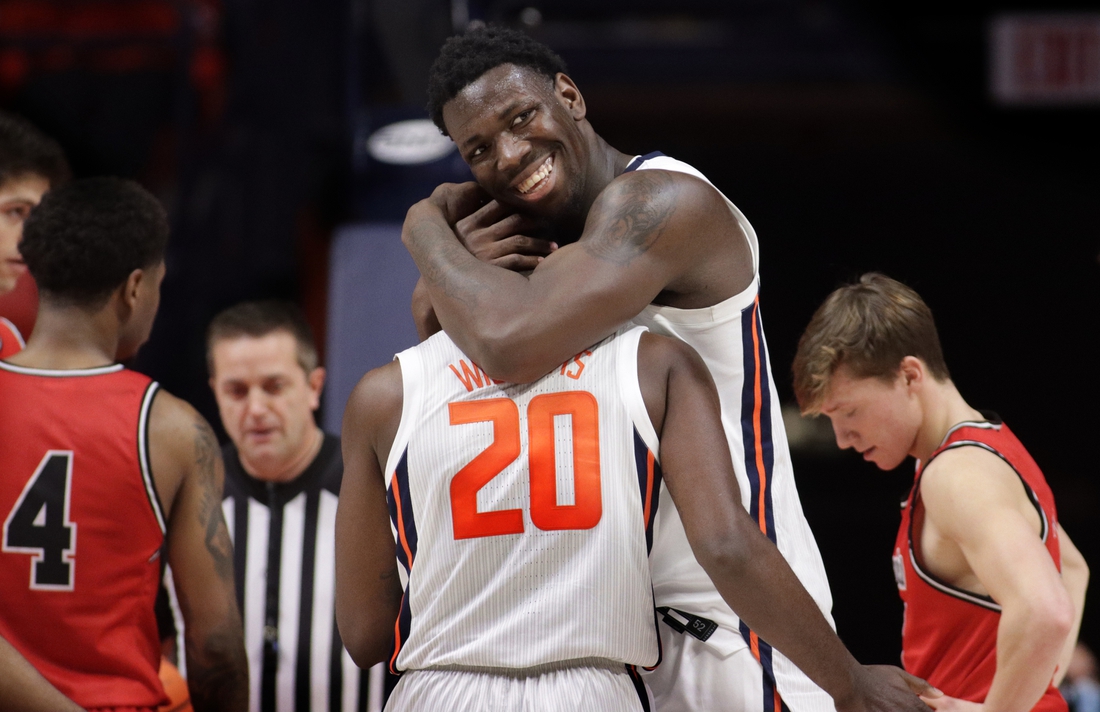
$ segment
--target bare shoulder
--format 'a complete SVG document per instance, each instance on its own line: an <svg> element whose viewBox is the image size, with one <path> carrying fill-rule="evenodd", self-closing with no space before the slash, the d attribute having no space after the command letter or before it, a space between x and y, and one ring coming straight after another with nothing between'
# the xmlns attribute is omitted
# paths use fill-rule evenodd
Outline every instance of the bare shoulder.
<svg viewBox="0 0 1100 712"><path fill-rule="evenodd" d="M995 453L978 446L961 446L944 451L929 463L922 475L920 488L921 496L929 516L936 520L947 518L960 519L981 515L999 507L1017 508L1026 494L1019 477L1010 465Z"/></svg>
<svg viewBox="0 0 1100 712"><path fill-rule="evenodd" d="M397 360L367 372L360 380L349 397L344 414L342 436L345 442L371 442L380 453L388 449L387 439L391 444L400 420L403 401L403 384L400 365Z"/></svg>
<svg viewBox="0 0 1100 712"><path fill-rule="evenodd" d="M149 430L149 451L154 479L163 504L169 512L184 477L194 469L202 473L214 472L214 463L219 456L218 442L213 430L204 417L190 404L160 388L155 397L150 411Z"/></svg>
<svg viewBox="0 0 1100 712"><path fill-rule="evenodd" d="M711 215L718 207L724 207L720 194L706 182L684 173L654 169L634 171L620 175L601 192L590 210L581 244L598 257L613 258L625 249L630 255L646 251L660 243L667 248L689 236L691 226L702 216Z"/></svg>

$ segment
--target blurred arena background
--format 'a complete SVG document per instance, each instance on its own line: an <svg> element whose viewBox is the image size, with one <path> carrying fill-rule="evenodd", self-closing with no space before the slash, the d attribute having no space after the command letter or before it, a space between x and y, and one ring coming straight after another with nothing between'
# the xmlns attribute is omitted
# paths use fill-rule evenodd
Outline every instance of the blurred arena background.
<svg viewBox="0 0 1100 712"><path fill-rule="evenodd" d="M790 403L789 367L798 336L821 299L841 281L877 269L912 285L933 306L954 379L972 405L997 410L1028 446L1052 485L1064 525L1094 567L1100 558L1096 533L1100 480L1094 452L1100 384L1094 372L1100 333L1100 13L1092 3L1042 0L888 4L846 0L0 0L0 107L21 113L62 142L78 176L113 174L136 178L162 198L172 214L174 234L159 321L136 366L218 422L205 371L202 331L215 312L244 298L289 297L303 304L326 350L330 376L322 425L333 433L354 380L415 340L407 303L416 274L397 237L406 208L442 180L462 180L465 166L432 129L397 122L421 118L427 69L442 39L474 19L519 25L560 52L589 103L590 119L603 137L624 152L661 151L696 165L746 213L761 236L763 306L779 388ZM833 446L828 424L801 422L792 408L790 430L803 506L819 540L832 583L839 633L862 662L897 662L902 611L889 564L901 497L911 482L910 463L890 475ZM1094 584L1081 637L1095 650L1100 645ZM22 285L0 308L33 315L33 287Z"/></svg>

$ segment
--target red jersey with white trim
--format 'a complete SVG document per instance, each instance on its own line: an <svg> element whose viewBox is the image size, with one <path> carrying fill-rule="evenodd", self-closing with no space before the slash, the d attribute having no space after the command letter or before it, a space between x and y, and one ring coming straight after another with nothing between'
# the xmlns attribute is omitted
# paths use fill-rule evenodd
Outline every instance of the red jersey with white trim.
<svg viewBox="0 0 1100 712"><path fill-rule="evenodd" d="M908 672L923 678L950 696L974 702L984 702L996 671L996 643L1002 608L990 597L969 592L941 580L921 567L914 554L912 524L914 513L921 514L920 477L927 464L918 462L914 485L904 506L893 558L899 593L905 605L903 632L903 665ZM999 456L1017 473L1041 519L1041 538L1059 571L1061 566L1056 510L1053 495L1040 469L1014 434L996 416L990 415L988 421L960 423L952 428L928 462L946 450L962 447L980 447ZM1037 712L1065 712L1068 706L1056 688L1050 685L1033 710Z"/></svg>
<svg viewBox="0 0 1100 712"><path fill-rule="evenodd" d="M7 358L21 351L24 347L25 343L19 331L13 323L4 317L0 317L0 359Z"/></svg>
<svg viewBox="0 0 1100 712"><path fill-rule="evenodd" d="M160 649L154 610L164 538L164 519L150 473L148 457L148 415L158 385L145 376L119 366L63 371L26 368L0 362L0 516L3 526L0 560L0 633L55 686L83 708L118 707L153 708L168 701L158 676Z"/></svg>

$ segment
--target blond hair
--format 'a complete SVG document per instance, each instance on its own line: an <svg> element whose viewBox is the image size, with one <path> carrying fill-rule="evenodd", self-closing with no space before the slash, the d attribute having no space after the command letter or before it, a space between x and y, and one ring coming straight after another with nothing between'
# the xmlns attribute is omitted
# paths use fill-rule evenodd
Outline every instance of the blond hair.
<svg viewBox="0 0 1100 712"><path fill-rule="evenodd" d="M855 283L843 286L831 293L815 313L800 340L792 368L795 394L803 414L819 413L833 374L843 364L855 378L875 377L889 379L896 375L905 356L920 357L934 378L943 382L950 378L931 311L917 293L903 284L880 273L866 273Z"/></svg>

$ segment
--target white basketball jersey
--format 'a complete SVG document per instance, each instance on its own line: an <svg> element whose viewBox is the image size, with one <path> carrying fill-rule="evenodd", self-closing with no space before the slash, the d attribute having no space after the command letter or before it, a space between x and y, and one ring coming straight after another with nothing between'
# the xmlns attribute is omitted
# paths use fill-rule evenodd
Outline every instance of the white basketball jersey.
<svg viewBox="0 0 1100 712"><path fill-rule="evenodd" d="M758 241L754 230L739 209L723 195L725 202L747 236L753 255L754 280L744 291L716 305L690 310L649 304L633 321L657 333L677 337L692 346L705 361L719 391L723 422L744 505L759 527L776 545L831 624L832 599L823 563L815 540L802 511L761 321L758 298L759 276ZM692 553L675 506L661 507L656 523L652 556L656 605L676 608L714 620L721 626L708 641L724 655L745 647L759 648L758 642L721 598ZM792 699L805 689L807 695L819 692L789 661L775 653L775 674L779 679L781 692L793 711L799 709ZM633 169L658 169L685 173L710 183L699 171L680 161L657 154L632 161ZM799 680L784 685L783 677L790 670Z"/></svg>
<svg viewBox="0 0 1100 712"><path fill-rule="evenodd" d="M387 489L404 596L396 631L396 649L390 666L398 670L446 667L526 668L567 660L595 658L642 666L655 665L658 656L647 542L656 510L660 473L654 461L658 442L642 400L637 377L637 346L642 329L633 327L609 337L536 382L524 386L493 382L441 332L422 344L399 354L404 396L401 421L387 464Z"/></svg>

